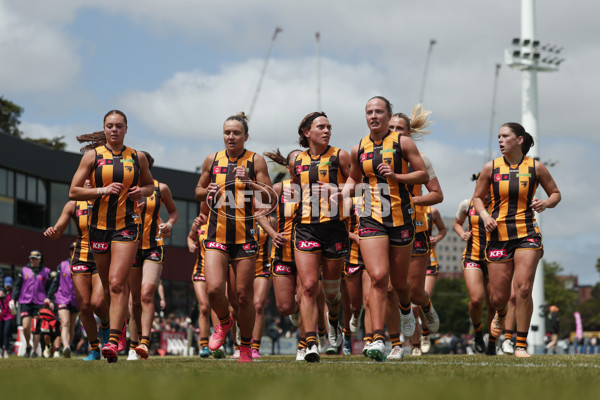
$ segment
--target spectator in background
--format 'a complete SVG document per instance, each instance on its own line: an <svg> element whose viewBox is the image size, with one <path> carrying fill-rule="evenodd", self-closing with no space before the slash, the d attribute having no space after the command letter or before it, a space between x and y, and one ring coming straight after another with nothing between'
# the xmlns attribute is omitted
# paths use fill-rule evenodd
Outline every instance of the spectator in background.
<svg viewBox="0 0 600 400"><path fill-rule="evenodd" d="M32 319L37 318L42 307L45 305L52 307L50 300L47 295L48 287L50 283L50 269L42 265L43 261L42 253L36 250L32 250L29 256L29 263L23 267L21 272L18 276L15 285L13 296L9 303L10 307L14 306L15 298L18 301L26 347L25 357L37 357L37 347L40 341L40 337L39 324L34 324L35 329L33 332L33 353L30 345L30 341L32 330Z"/></svg>
<svg viewBox="0 0 600 400"><path fill-rule="evenodd" d="M280 342L279 340L281 336L282 332L280 325L280 318L276 317L269 326L267 330L267 335L271 338L272 346L271 355L280 354ZM274 351L277 346L277 353Z"/></svg>
<svg viewBox="0 0 600 400"><path fill-rule="evenodd" d="M559 329L559 314L558 316L559 309L556 305L552 305L549 309L550 313L548 319L548 329L547 329L550 339L546 346L546 353L549 353L549 350L551 350L552 354L556 354L556 347L558 339Z"/></svg>
<svg viewBox="0 0 600 400"><path fill-rule="evenodd" d="M16 309L9 306L12 297L13 278L8 276L4 278L3 285L0 285L0 358L9 358L10 342L13 326L13 320L15 319Z"/></svg>

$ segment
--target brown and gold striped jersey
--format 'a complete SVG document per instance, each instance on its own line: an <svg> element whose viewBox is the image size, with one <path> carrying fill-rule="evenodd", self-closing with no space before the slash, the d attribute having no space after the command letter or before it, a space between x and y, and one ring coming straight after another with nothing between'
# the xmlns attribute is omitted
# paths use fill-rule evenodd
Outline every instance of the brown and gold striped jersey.
<svg viewBox="0 0 600 400"><path fill-rule="evenodd" d="M148 249L164 245L164 241L158 227L159 224L160 210L162 203L161 195L158 181L154 179L154 190L152 195L148 197L142 198L141 202L146 204L141 209L140 215L142 231L141 249Z"/></svg>
<svg viewBox="0 0 600 400"><path fill-rule="evenodd" d="M238 244L254 242L255 224L253 198L253 191L247 188L246 184L240 180L235 178L235 168L240 167L246 168L250 180L256 181L255 164L255 153L250 151L246 150L237 158L229 158L225 149L217 153L211 167L211 183L218 183L220 188L215 197L207 199L210 209L208 219L207 240L224 244Z"/></svg>
<svg viewBox="0 0 600 400"><path fill-rule="evenodd" d="M95 149L96 156L90 176L91 187L101 188L115 182L124 184L124 189L119 195L105 195L95 199L90 220L90 227L103 230L116 230L123 229L127 226L137 223L136 216L138 212L135 201L129 200L128 195L129 189L137 185L139 178L139 163L137 153L133 148L125 147L119 152L113 152L105 146L101 146Z"/></svg>
<svg viewBox="0 0 600 400"><path fill-rule="evenodd" d="M343 202L338 202L333 208L328 196L320 196L316 190L320 182L333 185L336 188L345 183L346 179L342 172L339 162L339 157L340 149L330 146L321 154L317 155L311 155L309 149L297 156L294 167L299 180L299 184L301 189L300 202L296 215L296 222L303 224L312 224L343 220Z"/></svg>
<svg viewBox="0 0 600 400"><path fill-rule="evenodd" d="M293 256L294 253L291 240L295 214L299 203L292 197L287 199L284 195L284 191L288 188L292 188L292 181L289 179L282 182L282 189L281 194L278 199L276 210L278 233L282 233L287 234L288 241L281 247L272 246L271 258L286 262L290 262L294 260Z"/></svg>
<svg viewBox="0 0 600 400"><path fill-rule="evenodd" d="M467 210L467 216L470 232L471 230L471 236L467 242L463 255L463 260L467 260L480 261L485 260L486 232L483 221L477 213L473 205L473 201L471 198Z"/></svg>
<svg viewBox="0 0 600 400"><path fill-rule="evenodd" d="M88 229L89 219L93 203L90 201L76 201L75 209L71 217L76 228L78 235L72 259L84 262L94 262L93 256L89 248L89 236Z"/></svg>
<svg viewBox="0 0 600 400"><path fill-rule="evenodd" d="M405 225L413 222L415 212L412 197L406 185L387 178L378 173L377 166L382 163L390 164L395 173L406 174L408 170L408 164L402 152L400 141L401 134L389 131L382 140L376 142L371 139L369 134L360 141L357 157L363 174L363 182L369 186L365 189L362 215L367 215L387 227L396 227Z"/></svg>
<svg viewBox="0 0 600 400"><path fill-rule="evenodd" d="M536 234L540 234L539 228L535 219L535 214L530 205L534 197L538 182L535 170L535 159L524 156L521 162L515 165L509 165L507 160L503 156L494 160L490 186L491 198L490 214L496 221L498 225L497 229L488 234L488 241L504 241L526 237Z"/></svg>

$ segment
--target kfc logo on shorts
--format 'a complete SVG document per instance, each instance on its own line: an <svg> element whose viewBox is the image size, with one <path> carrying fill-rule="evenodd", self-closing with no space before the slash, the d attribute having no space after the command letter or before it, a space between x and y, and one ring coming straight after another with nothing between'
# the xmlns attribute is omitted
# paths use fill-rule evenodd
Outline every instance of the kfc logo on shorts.
<svg viewBox="0 0 600 400"><path fill-rule="evenodd" d="M158 252L152 252L150 255L151 258L159 259L160 257Z"/></svg>
<svg viewBox="0 0 600 400"><path fill-rule="evenodd" d="M370 228L360 228L359 231L359 236L365 236L365 235L378 232L376 229Z"/></svg>
<svg viewBox="0 0 600 400"><path fill-rule="evenodd" d="M479 264L474 262L466 262L465 264L465 268L480 268Z"/></svg>
<svg viewBox="0 0 600 400"><path fill-rule="evenodd" d="M91 244L92 250L103 251L104 251L108 250L109 247L109 243L107 242L91 242Z"/></svg>
<svg viewBox="0 0 600 400"><path fill-rule="evenodd" d="M224 251L227 251L227 246L224 244L216 242L205 242L206 244L206 248L209 249L216 249Z"/></svg>
<svg viewBox="0 0 600 400"><path fill-rule="evenodd" d="M284 265L278 265L276 266L275 267L275 273L278 274L291 274L292 272L292 270L290 266Z"/></svg>
<svg viewBox="0 0 600 400"><path fill-rule="evenodd" d="M85 265L73 265L71 268L72 272L83 272L87 271L87 266Z"/></svg>
<svg viewBox="0 0 600 400"><path fill-rule="evenodd" d="M253 244L249 243L245 243L247 244L243 244L243 250L252 250L254 248Z"/></svg>
<svg viewBox="0 0 600 400"><path fill-rule="evenodd" d="M299 249L308 249L317 248L321 247L319 243L318 242L310 241L299 241Z"/></svg>
<svg viewBox="0 0 600 400"><path fill-rule="evenodd" d="M424 244L424 242L420 241L415 241L414 243L414 247L416 248L420 248L425 247Z"/></svg>
<svg viewBox="0 0 600 400"><path fill-rule="evenodd" d="M488 258L491 259L496 259L498 258L505 257L507 254L505 249L500 249L502 250L490 250L488 253Z"/></svg>
<svg viewBox="0 0 600 400"><path fill-rule="evenodd" d="M128 231L124 230L125 231L121 231L121 236L122 234L123 238L128 238L128 239L133 237L134 235L132 231Z"/></svg>
<svg viewBox="0 0 600 400"><path fill-rule="evenodd" d="M411 231L409 230L405 230L401 232L401 237L404 238L409 238L411 235Z"/></svg>
<svg viewBox="0 0 600 400"><path fill-rule="evenodd" d="M360 266L354 266L350 267L347 267L347 274L351 275L352 274L356 273L360 268Z"/></svg>

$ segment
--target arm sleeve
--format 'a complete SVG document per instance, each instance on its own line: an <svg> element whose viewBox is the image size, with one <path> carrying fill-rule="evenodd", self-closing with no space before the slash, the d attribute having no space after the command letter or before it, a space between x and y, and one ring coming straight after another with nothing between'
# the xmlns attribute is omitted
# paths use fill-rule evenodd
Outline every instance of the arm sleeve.
<svg viewBox="0 0 600 400"><path fill-rule="evenodd" d="M456 219L461 220L465 218L466 217L470 199L464 199L459 205L456 215Z"/></svg>
<svg viewBox="0 0 600 400"><path fill-rule="evenodd" d="M425 155L422 153L421 152L421 156L425 164L430 181L431 180L437 177L436 176L436 175L431 162L429 158Z"/></svg>

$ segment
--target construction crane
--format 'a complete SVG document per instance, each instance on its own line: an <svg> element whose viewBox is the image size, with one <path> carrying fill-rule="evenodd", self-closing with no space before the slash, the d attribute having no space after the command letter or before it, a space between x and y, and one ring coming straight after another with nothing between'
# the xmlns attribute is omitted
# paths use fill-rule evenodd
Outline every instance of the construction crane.
<svg viewBox="0 0 600 400"><path fill-rule="evenodd" d="M261 73L255 92L249 111L249 116L252 116L261 87L264 76L266 72L267 67L271 54L273 46L278 34L283 31L280 27L276 27L270 43Z"/></svg>

